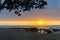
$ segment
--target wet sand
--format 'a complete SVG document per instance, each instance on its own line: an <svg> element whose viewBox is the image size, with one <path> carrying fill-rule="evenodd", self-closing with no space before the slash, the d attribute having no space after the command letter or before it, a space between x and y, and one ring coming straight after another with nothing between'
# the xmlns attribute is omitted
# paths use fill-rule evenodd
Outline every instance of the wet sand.
<svg viewBox="0 0 60 40"><path fill-rule="evenodd" d="M60 40L60 34L53 33L51 34L41 34L37 32L28 32L23 29L0 29L0 40Z"/></svg>

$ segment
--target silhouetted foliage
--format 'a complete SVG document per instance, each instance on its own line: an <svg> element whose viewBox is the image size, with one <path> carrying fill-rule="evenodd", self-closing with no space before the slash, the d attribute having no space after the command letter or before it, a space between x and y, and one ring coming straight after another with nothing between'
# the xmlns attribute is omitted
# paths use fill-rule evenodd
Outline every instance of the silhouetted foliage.
<svg viewBox="0 0 60 40"><path fill-rule="evenodd" d="M18 16L21 16L20 12L23 11L24 12L25 11L29 11L34 8L37 9L37 8L42 9L43 9L46 4L47 6L47 2L43 0L5 0L2 4L1 1L3 0L0 0L0 10L4 9L5 7L8 11L9 9L9 13L11 10L16 10L15 13L16 14L18 14ZM17 10L18 10L18 11L17 12Z"/></svg>

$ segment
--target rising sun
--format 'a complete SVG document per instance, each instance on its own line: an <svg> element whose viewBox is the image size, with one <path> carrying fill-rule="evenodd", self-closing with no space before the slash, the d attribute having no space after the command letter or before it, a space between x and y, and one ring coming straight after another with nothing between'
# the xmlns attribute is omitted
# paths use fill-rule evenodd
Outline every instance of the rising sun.
<svg viewBox="0 0 60 40"><path fill-rule="evenodd" d="M43 24L43 21L38 21L38 24Z"/></svg>

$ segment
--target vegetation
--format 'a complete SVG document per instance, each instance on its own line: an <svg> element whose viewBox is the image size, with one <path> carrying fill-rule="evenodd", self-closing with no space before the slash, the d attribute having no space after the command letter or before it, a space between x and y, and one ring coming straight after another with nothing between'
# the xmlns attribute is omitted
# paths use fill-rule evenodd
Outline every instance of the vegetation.
<svg viewBox="0 0 60 40"><path fill-rule="evenodd" d="M3 4L2 2L1 4L2 0L0 0L0 11L5 8L10 11L9 12L12 10L15 10L15 14L18 14L18 16L21 16L20 12L23 11L24 12L25 11L29 11L34 8L37 9L37 8L42 9L43 9L46 4L47 6L47 2L43 0L4 0Z"/></svg>

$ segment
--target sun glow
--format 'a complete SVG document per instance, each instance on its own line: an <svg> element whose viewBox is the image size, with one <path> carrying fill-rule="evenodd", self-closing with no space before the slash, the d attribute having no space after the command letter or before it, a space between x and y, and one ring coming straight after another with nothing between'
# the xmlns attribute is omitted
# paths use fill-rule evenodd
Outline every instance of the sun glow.
<svg viewBox="0 0 60 40"><path fill-rule="evenodd" d="M39 26L51 25L60 25L60 21L0 21L0 25L5 25L3 26L8 25L29 25L32 26L30 25Z"/></svg>
<svg viewBox="0 0 60 40"><path fill-rule="evenodd" d="M43 24L43 21L38 21L38 24L41 25Z"/></svg>

